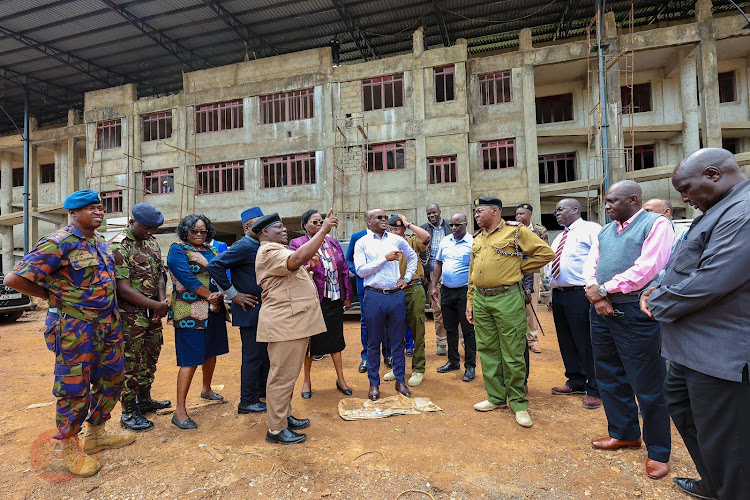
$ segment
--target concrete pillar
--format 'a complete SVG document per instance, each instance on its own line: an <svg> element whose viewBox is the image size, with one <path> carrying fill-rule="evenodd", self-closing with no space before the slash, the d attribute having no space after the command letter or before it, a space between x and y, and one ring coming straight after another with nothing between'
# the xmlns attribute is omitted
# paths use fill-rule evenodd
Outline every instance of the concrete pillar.
<svg viewBox="0 0 750 500"><path fill-rule="evenodd" d="M14 248L13 239L13 226L0 226L0 247L2 251L2 272L5 274L9 273L15 266L15 259L13 253Z"/></svg>
<svg viewBox="0 0 750 500"><path fill-rule="evenodd" d="M80 168L80 164L78 156L78 138L69 136L67 142L67 171L66 186L62 193L63 197L62 201L71 193L79 190L79 176L78 169Z"/></svg>
<svg viewBox="0 0 750 500"><path fill-rule="evenodd" d="M606 72L605 79L608 120L609 127L603 132L607 134L609 150L602 152L608 156L611 184L624 180L626 176L625 145L622 122L624 116L620 113L621 107L621 60L616 60ZM606 54L620 54L620 46L614 12L607 12L604 17L603 27L604 43L610 45L606 50ZM604 65L609 65L607 57Z"/></svg>
<svg viewBox="0 0 750 500"><path fill-rule="evenodd" d="M537 132L535 95L535 83L534 66L530 60L524 62L521 68L522 107L523 117L523 141L524 145L523 162L527 177L528 203L537 208L533 213L533 222L541 223L541 201L539 183ZM528 51L532 49L530 28L523 28L519 35L522 51Z"/></svg>
<svg viewBox="0 0 750 500"><path fill-rule="evenodd" d="M701 135L704 147L722 147L722 141L718 79L716 41L712 23L711 4L710 0L699 0L696 5L696 15L700 37L697 53L698 90L700 98Z"/></svg>
<svg viewBox="0 0 750 500"><path fill-rule="evenodd" d="M12 196L12 156L10 152L2 152L0 155L0 184L2 188L0 191L0 214L5 215L11 212Z"/></svg>
<svg viewBox="0 0 750 500"><path fill-rule="evenodd" d="M684 158L696 151L700 148L700 129L699 125L700 115L697 98L697 64L694 51L690 49L684 49L680 51L681 64L680 62L680 93L681 109L683 120L682 149Z"/></svg>
<svg viewBox="0 0 750 500"><path fill-rule="evenodd" d="M424 30L424 26L420 26L414 31L413 36L413 49L414 55L418 57L422 55L424 51L424 39L425 35Z"/></svg>

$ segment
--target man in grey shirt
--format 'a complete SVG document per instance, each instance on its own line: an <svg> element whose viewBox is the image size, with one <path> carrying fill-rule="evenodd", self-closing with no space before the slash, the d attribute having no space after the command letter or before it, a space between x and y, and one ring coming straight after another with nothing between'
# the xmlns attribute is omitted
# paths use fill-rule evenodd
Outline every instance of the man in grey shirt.
<svg viewBox="0 0 750 500"><path fill-rule="evenodd" d="M701 479L674 478L674 482L684 491L700 498L741 499L750 498L750 474L747 469L750 458L750 383L747 378L750 359L750 316L746 310L750 296L750 183L729 151L707 147L694 153L680 163L673 172L672 183L684 202L704 212L693 223L685 239L675 248L660 286L644 292L640 302L642 311L662 323L662 355L671 361L664 385L665 399L671 416L693 459Z"/></svg>

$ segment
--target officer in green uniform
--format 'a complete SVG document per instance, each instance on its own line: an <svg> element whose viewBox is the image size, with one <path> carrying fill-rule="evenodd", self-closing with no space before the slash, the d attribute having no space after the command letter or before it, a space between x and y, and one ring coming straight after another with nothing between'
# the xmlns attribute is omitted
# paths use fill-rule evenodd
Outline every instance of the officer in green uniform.
<svg viewBox="0 0 750 500"><path fill-rule="evenodd" d="M110 242L115 261L115 274L124 342L124 387L121 396L122 410L121 425L134 431L143 431L152 428L154 424L142 414L171 406L171 401L157 401L152 399L150 393L163 340L161 319L169 312L169 304L166 300L166 286L164 276L164 266L159 245L152 234L163 224L164 216L149 204L138 204L132 207L132 217L127 228L113 238Z"/></svg>
<svg viewBox="0 0 750 500"><path fill-rule="evenodd" d="M399 259L400 278L398 284L404 290L406 302L406 321L414 339L414 351L412 357L412 374L407 383L413 387L418 386L423 381L426 363L425 354L425 313L426 295L421 282L425 275L422 260L418 259L416 272L408 283L403 280L407 269L407 259L402 254ZM389 232L404 238L410 246L418 255L429 248L430 233L421 227L411 223L401 214L393 214L389 219ZM395 380L395 374L392 370L383 377L386 381ZM415 233L408 237L404 236L408 227Z"/></svg>
<svg viewBox="0 0 750 500"><path fill-rule="evenodd" d="M475 233L470 264L466 315L468 320L475 325L477 348L480 355L487 399L473 406L479 411L488 411L508 405L515 414L516 421L522 426L530 427L533 423L527 411L528 403L524 381L526 373L524 354L526 347L526 334L525 295L521 282L524 274L533 272L553 260L555 255L551 248L526 227L514 221L504 221L501 216L502 202L496 198L482 198L474 201L474 217L481 230ZM523 259L524 254L529 258Z"/></svg>

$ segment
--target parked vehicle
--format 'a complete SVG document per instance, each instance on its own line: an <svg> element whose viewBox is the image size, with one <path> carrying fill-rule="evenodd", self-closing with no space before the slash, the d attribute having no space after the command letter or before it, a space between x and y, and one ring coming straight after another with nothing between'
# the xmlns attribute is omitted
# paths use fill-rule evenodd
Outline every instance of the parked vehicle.
<svg viewBox="0 0 750 500"><path fill-rule="evenodd" d="M0 321L8 321L13 322L19 319L25 311L33 310L37 307L32 301L30 297L14 290L1 284L4 276L0 274Z"/></svg>

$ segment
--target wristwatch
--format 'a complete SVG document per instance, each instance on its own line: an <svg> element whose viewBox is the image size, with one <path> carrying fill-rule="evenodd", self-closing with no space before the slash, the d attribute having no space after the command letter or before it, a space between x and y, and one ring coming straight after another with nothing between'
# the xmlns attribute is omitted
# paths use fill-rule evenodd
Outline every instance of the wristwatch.
<svg viewBox="0 0 750 500"><path fill-rule="evenodd" d="M600 285L599 288L599 295L603 297L606 297L607 295L607 291L604 285Z"/></svg>

